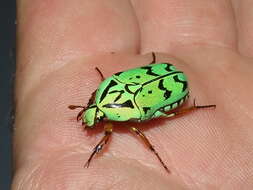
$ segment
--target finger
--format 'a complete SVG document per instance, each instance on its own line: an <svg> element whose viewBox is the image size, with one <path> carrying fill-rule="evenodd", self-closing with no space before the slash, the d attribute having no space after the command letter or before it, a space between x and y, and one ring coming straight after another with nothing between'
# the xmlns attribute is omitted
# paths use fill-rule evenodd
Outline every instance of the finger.
<svg viewBox="0 0 253 190"><path fill-rule="evenodd" d="M180 51L179 47L186 46L201 46L205 45L210 46L218 46L236 49L236 36L233 12L230 1L226 0L213 1L205 0L197 0L193 1L183 0L184 1L166 0L159 1L151 0L139 0L133 2L141 30L141 52L159 51L173 53Z"/></svg>
<svg viewBox="0 0 253 190"><path fill-rule="evenodd" d="M35 1L27 0L25 1L18 1L18 62L19 62L17 72L18 76L17 85L17 90L20 101L24 97L26 93L48 73L58 69L71 60L81 56L104 52L122 51L129 52L136 52L138 47L138 42L137 23L133 13L132 7L128 1L119 1L115 0L105 1L94 0L94 1L83 0L71 1Z"/></svg>
<svg viewBox="0 0 253 190"><path fill-rule="evenodd" d="M236 0L232 0L234 9L235 9L235 15L237 23L238 39L238 48L241 54L252 57L253 55L253 45L252 47L253 39L253 23L252 25L253 13L252 9L253 5L253 1L251 0L246 0L240 1Z"/></svg>

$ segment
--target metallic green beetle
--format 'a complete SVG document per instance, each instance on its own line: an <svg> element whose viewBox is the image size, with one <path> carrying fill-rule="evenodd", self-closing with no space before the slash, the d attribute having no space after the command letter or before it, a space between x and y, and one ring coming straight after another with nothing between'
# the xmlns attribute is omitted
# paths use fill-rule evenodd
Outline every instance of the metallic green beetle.
<svg viewBox="0 0 253 190"><path fill-rule="evenodd" d="M94 128L95 124L103 120L112 121L125 121L140 122L160 117L172 117L176 115L185 113L200 108L215 107L215 105L196 106L194 102L194 106L179 111L173 112L173 110L183 104L189 96L188 84L186 76L183 72L178 70L170 63L156 63L156 58L153 52L153 60L149 65L128 70L123 72L119 72L106 79L102 75L101 71L96 68L101 76L102 82L89 100L87 107L70 105L69 109L83 108L81 112L77 115L77 120L82 120L85 125L90 128ZM112 125L109 123L105 125L105 136L95 148L86 164L87 168L93 156L101 150L108 140L112 132ZM140 137L144 142L156 155L165 169L169 172L169 170L144 134L138 129L134 127L130 127L131 130Z"/></svg>

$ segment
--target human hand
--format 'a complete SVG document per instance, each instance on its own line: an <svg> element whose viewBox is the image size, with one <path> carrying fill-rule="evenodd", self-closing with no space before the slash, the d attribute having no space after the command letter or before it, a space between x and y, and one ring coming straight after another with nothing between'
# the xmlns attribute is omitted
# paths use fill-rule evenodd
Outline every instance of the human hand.
<svg viewBox="0 0 253 190"><path fill-rule="evenodd" d="M215 189L251 189L253 185L253 129L252 125L253 115L253 104L251 100L253 93L252 36L252 1L245 1L131 1L77 1L18 1L18 45L16 89L16 110L14 144L14 152L15 172L12 189L62 189ZM153 51L157 53L158 61L171 62L188 76L191 94L190 105L194 97L199 105L216 104L217 109L200 110L172 120L153 121L141 124L141 128L155 147L171 171L171 175L167 174L153 154L141 144L139 140L131 135L125 125L115 126L112 139L107 148L101 155L95 157L88 169L82 168L93 148L102 137L102 126L98 127L92 131L84 132L80 124L76 123L74 119L77 112L66 109L69 104L86 104L91 94L99 85L100 79L93 67L98 67L106 77L116 72L130 68L148 64L152 59L151 54L145 54Z"/></svg>

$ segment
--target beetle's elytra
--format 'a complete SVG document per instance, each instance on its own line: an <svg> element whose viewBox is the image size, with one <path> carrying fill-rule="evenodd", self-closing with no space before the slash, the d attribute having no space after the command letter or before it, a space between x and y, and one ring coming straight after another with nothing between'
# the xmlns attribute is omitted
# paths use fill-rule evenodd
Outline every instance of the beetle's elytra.
<svg viewBox="0 0 253 190"><path fill-rule="evenodd" d="M69 109L82 108L77 117L77 121L82 120L84 125L89 128L93 128L97 123L103 120L107 121L105 125L105 135L95 148L85 166L89 166L90 162L95 154L99 152L107 142L112 133L112 125L109 121L123 121L140 122L154 118L163 117L171 117L189 112L201 108L215 107L217 105L212 105L196 106L195 104L191 107L185 108L181 110L172 112L173 110L183 104L189 96L188 84L186 76L183 72L178 70L170 63L156 63L156 57L153 52L153 61L148 65L116 73L110 77L105 79L101 71L97 68L95 69L99 72L102 81L97 90L93 92L87 106L82 106L70 105ZM140 137L144 142L155 154L167 172L170 172L168 168L144 134L140 130L135 127L130 127L130 130Z"/></svg>

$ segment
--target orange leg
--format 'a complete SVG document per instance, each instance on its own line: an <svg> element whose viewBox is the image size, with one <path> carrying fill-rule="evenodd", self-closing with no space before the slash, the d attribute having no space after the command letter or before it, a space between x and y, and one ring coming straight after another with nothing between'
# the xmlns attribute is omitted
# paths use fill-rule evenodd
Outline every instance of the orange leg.
<svg viewBox="0 0 253 190"><path fill-rule="evenodd" d="M88 168L92 159L93 158L95 154L99 153L103 148L106 143L107 145L107 143L111 136L113 129L113 127L111 123L107 123L104 128L105 134L104 136L100 141L95 147L93 150L93 151L89 158L85 164L85 165L83 166Z"/></svg>
<svg viewBox="0 0 253 190"><path fill-rule="evenodd" d="M85 106L75 105L69 105L68 108L72 110L79 108L83 108L82 109L78 114L76 119L78 120L76 121L80 121L82 118L82 116L84 112L86 109L86 107Z"/></svg>
<svg viewBox="0 0 253 190"><path fill-rule="evenodd" d="M138 129L134 127L130 127L130 130L135 134L141 138L141 139L145 144L156 156L167 172L170 173L170 171L161 158L158 153L154 148L152 144L149 141L145 135Z"/></svg>
<svg viewBox="0 0 253 190"><path fill-rule="evenodd" d="M96 70L99 74L101 78L101 80L102 82L105 78L100 70L96 67L95 68Z"/></svg>
<svg viewBox="0 0 253 190"><path fill-rule="evenodd" d="M162 117L172 117L182 115L190 112L195 111L199 109L208 108L216 108L216 105L207 105L197 106L194 98L194 105L190 107L183 109L170 113L166 114L168 113L164 113L163 112Z"/></svg>

